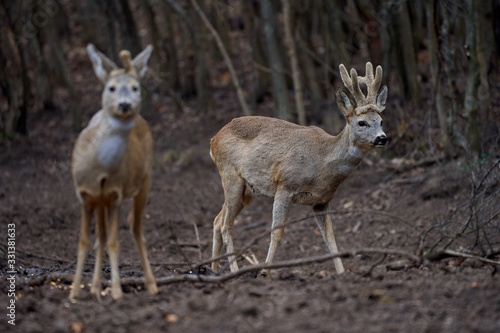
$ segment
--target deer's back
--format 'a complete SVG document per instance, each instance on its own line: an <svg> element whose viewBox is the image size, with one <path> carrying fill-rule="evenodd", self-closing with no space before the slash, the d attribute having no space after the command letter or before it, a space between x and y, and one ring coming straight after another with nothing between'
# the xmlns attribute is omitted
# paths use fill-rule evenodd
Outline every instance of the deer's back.
<svg viewBox="0 0 500 333"><path fill-rule="evenodd" d="M273 118L255 116L253 117L243 117L234 119L223 128L219 132L211 141L211 154L223 178L237 175L245 180L247 184L255 193L272 197L279 186L286 186L290 192L300 192L312 187L317 186L318 178L324 168L324 153L335 138L319 128L301 126L285 121Z"/></svg>

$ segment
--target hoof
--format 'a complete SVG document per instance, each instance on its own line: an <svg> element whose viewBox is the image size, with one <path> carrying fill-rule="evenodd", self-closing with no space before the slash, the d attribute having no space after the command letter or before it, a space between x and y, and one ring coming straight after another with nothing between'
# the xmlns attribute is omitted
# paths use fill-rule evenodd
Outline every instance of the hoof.
<svg viewBox="0 0 500 333"><path fill-rule="evenodd" d="M123 293L121 287L121 286L117 288L113 288L112 291L112 297L115 301L116 300L122 297Z"/></svg>
<svg viewBox="0 0 500 333"><path fill-rule="evenodd" d="M270 276L270 270L266 269L268 270L261 270L258 275L260 277L261 277L265 278Z"/></svg>
<svg viewBox="0 0 500 333"><path fill-rule="evenodd" d="M156 284L157 283L153 283L153 284L148 285L146 289L147 289L148 292L152 295L156 295L158 292L158 288Z"/></svg>

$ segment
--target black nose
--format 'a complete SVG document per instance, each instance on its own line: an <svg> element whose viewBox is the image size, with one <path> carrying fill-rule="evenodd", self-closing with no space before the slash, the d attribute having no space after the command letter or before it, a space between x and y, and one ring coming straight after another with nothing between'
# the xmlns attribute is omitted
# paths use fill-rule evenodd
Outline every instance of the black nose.
<svg viewBox="0 0 500 333"><path fill-rule="evenodd" d="M119 103L119 109L123 112L128 112L131 108L131 104L127 102L121 102L123 103Z"/></svg>
<svg viewBox="0 0 500 333"><path fill-rule="evenodd" d="M379 136L375 139L374 144L376 146L378 145L383 146L387 143L388 139L387 136L383 135L384 136Z"/></svg>

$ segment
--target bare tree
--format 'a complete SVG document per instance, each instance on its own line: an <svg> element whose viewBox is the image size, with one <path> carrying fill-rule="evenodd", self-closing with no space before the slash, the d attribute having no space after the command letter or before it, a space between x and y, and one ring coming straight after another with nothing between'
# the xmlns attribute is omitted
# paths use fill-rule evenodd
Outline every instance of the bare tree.
<svg viewBox="0 0 500 333"><path fill-rule="evenodd" d="M291 120L292 118L290 111L287 87L285 78L283 72L284 68L282 58L280 57L275 34L274 21L275 21L270 1L268 0L260 0L261 15L264 22L264 29L265 43L270 65L272 71L271 78L273 97L274 104L276 115L279 118L287 120Z"/></svg>
<svg viewBox="0 0 500 333"><path fill-rule="evenodd" d="M305 111L302 94L302 85L299 72L298 61L296 51L295 43L294 39L292 35L290 7L290 0L282 0L283 12L284 16L283 21L284 21L285 43L287 48L287 52L290 59L292 71L293 82L294 86L295 100L297 109L298 119L298 123L301 125L306 125L306 118Z"/></svg>
<svg viewBox="0 0 500 333"><path fill-rule="evenodd" d="M191 3L198 13L203 21L214 37L227 65L228 66L233 83L237 91L238 98L244 114L249 115L251 114L247 104L241 87L237 76L233 66L230 58L219 35L215 29L211 24L195 0L191 0Z"/></svg>

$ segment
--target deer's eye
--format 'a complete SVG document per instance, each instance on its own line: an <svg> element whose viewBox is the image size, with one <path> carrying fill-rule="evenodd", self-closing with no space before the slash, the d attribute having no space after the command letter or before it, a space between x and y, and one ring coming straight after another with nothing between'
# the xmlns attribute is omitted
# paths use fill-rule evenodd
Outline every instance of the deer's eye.
<svg viewBox="0 0 500 333"><path fill-rule="evenodd" d="M381 127L383 125L383 121L381 121L380 124Z"/></svg>
<svg viewBox="0 0 500 333"><path fill-rule="evenodd" d="M136 86L132 86L132 90L135 92L139 91L138 90L138 87Z"/></svg>
<svg viewBox="0 0 500 333"><path fill-rule="evenodd" d="M360 121L359 120L358 125L362 127L367 126L367 125L364 121Z"/></svg>
<svg viewBox="0 0 500 333"><path fill-rule="evenodd" d="M115 91L115 87L113 86L111 86L108 88L110 92L114 92Z"/></svg>

